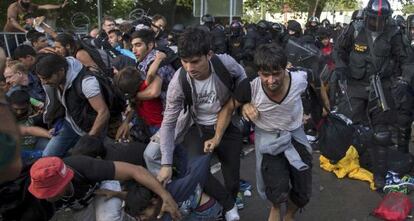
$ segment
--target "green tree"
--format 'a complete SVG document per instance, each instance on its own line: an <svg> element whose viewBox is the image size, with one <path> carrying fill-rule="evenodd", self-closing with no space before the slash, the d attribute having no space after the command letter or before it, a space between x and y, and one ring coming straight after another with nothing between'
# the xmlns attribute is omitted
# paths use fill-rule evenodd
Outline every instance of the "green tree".
<svg viewBox="0 0 414 221"><path fill-rule="evenodd" d="M353 10L357 8L358 4L357 0L310 0L306 1L298 0L246 0L244 3L244 12L253 11L253 14L256 15L265 12L272 14L273 13L279 13L283 12L284 5L288 5L290 9L294 12L307 12L309 16L315 15L315 16L319 17L324 8L333 8L337 10ZM258 16L249 16L255 18Z"/></svg>
<svg viewBox="0 0 414 221"><path fill-rule="evenodd" d="M403 8L402 10L404 14L413 14L414 12L414 2L412 1L408 1L403 3Z"/></svg>

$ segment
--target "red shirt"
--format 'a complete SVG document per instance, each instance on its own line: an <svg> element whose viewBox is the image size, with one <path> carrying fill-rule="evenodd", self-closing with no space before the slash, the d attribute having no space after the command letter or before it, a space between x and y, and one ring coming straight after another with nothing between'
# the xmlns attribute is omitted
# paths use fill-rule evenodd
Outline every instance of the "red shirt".
<svg viewBox="0 0 414 221"><path fill-rule="evenodd" d="M327 58L326 63L327 64L330 71L332 71L335 67L335 66L331 53L332 55L333 49L333 47L331 43L330 43L326 46L325 46L321 49L322 53L322 55L326 57Z"/></svg>
<svg viewBox="0 0 414 221"><path fill-rule="evenodd" d="M141 116L145 123L149 126L156 126L160 127L163 119L162 113L163 111L163 107L161 99L159 97L154 99L142 101L138 101L136 107L136 112ZM145 90L148 86L145 80L140 86L139 91L141 91Z"/></svg>

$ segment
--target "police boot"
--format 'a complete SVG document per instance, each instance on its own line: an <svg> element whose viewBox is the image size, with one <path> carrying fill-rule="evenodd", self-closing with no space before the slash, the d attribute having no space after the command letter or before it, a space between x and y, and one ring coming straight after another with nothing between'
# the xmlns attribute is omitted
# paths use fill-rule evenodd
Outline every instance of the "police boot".
<svg viewBox="0 0 414 221"><path fill-rule="evenodd" d="M411 128L398 128L398 137L397 135L398 151L399 151L403 153L409 153L409 144L411 132Z"/></svg>
<svg viewBox="0 0 414 221"><path fill-rule="evenodd" d="M388 147L382 146L377 146L375 150L374 161L374 180L375 186L377 190L382 191L382 190L385 185L385 178L387 170L387 159Z"/></svg>
<svg viewBox="0 0 414 221"><path fill-rule="evenodd" d="M387 164L388 147L391 143L391 133L388 131L377 131L379 132L375 132L373 136L373 140L375 145L374 152L374 180L375 186L377 190L382 191L382 190L385 185L385 177L388 169Z"/></svg>

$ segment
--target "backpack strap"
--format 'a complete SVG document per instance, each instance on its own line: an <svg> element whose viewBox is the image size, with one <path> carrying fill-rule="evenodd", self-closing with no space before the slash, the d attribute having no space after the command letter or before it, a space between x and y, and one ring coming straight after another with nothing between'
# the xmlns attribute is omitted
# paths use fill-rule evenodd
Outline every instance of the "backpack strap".
<svg viewBox="0 0 414 221"><path fill-rule="evenodd" d="M202 137L203 133L200 126L196 121L196 117L193 111L191 111L191 106L193 105L192 94L192 89L187 79L187 73L183 67L181 67L179 75L179 80L181 84L182 89L185 97L184 102L184 113L186 113L188 111L196 126L197 126L200 137Z"/></svg>
<svg viewBox="0 0 414 221"><path fill-rule="evenodd" d="M187 79L187 73L184 68L181 68L180 71L179 76L179 80L185 97L184 102L184 108L185 112L190 111L190 107L193 105L192 94L192 90L190 85Z"/></svg>
<svg viewBox="0 0 414 221"><path fill-rule="evenodd" d="M213 55L210 60L213 66L215 71L219 78L225 85L229 90L232 94L234 92L235 86L234 80L232 76L229 72L228 70L221 61L217 55Z"/></svg>

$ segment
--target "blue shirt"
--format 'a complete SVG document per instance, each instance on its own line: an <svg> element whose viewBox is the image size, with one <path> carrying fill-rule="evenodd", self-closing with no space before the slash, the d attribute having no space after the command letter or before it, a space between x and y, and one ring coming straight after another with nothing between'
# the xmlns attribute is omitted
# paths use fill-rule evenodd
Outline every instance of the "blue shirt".
<svg viewBox="0 0 414 221"><path fill-rule="evenodd" d="M137 62L135 55L129 50L121 48L121 46L117 46L116 48L115 46L115 50L116 50L121 53L121 54L131 58L134 59L135 62Z"/></svg>

